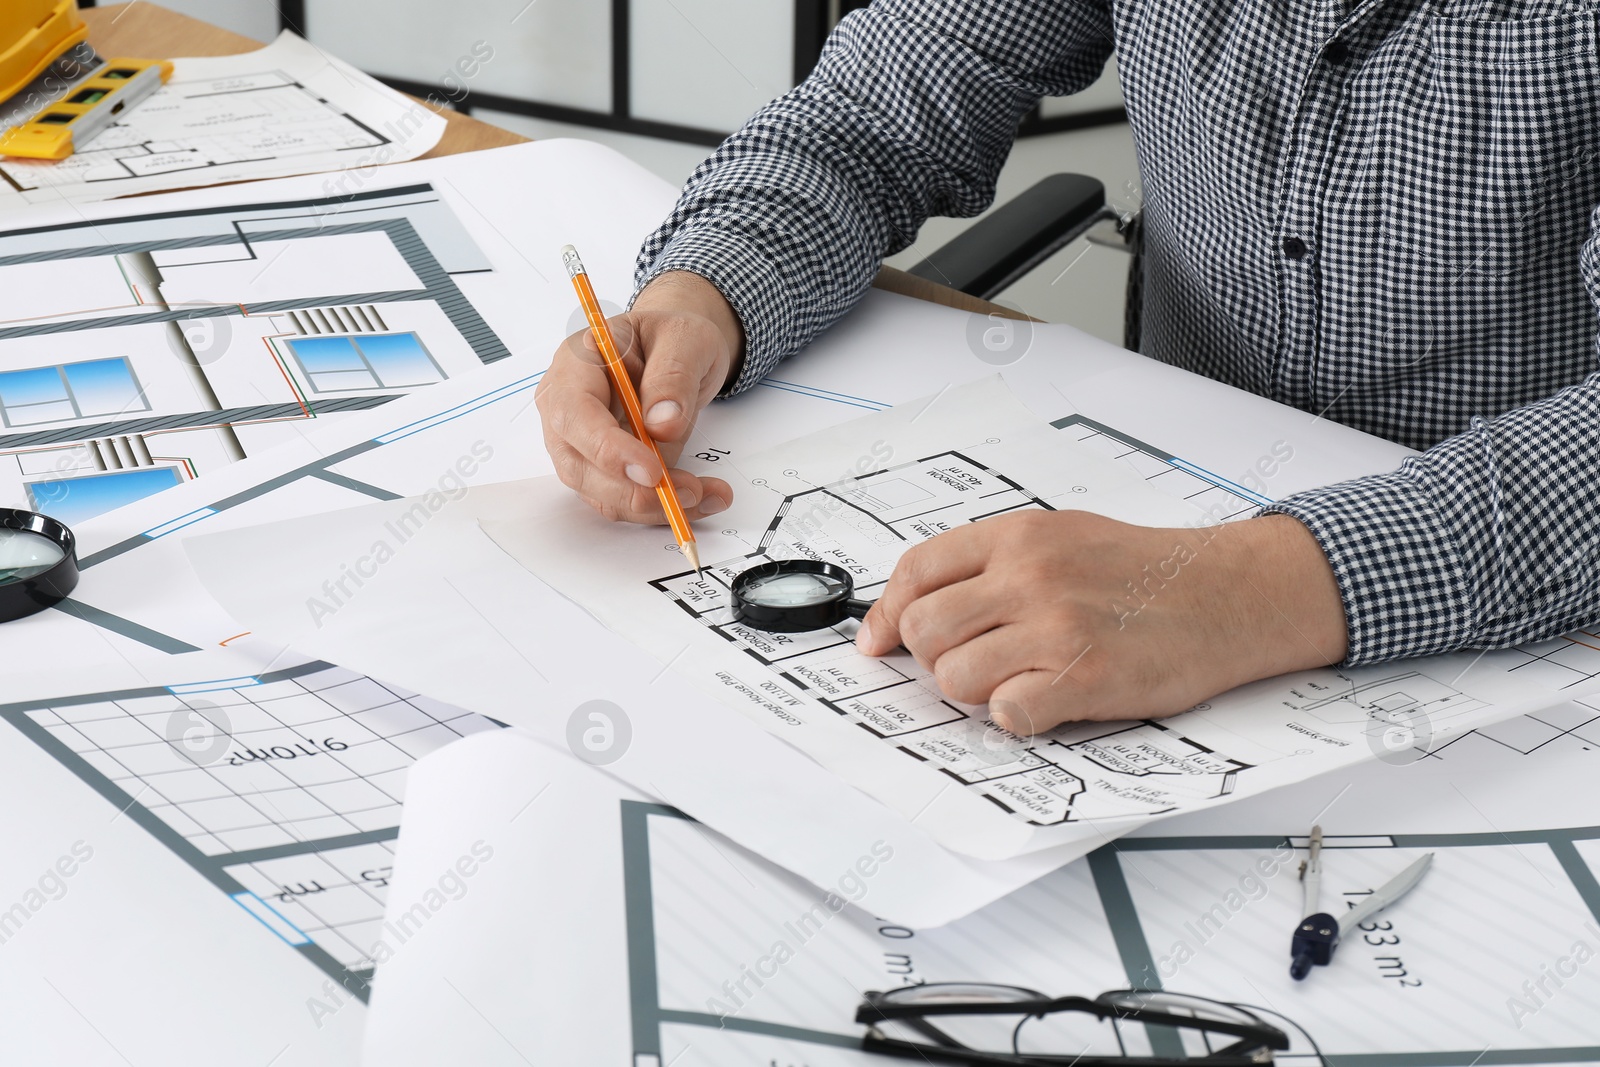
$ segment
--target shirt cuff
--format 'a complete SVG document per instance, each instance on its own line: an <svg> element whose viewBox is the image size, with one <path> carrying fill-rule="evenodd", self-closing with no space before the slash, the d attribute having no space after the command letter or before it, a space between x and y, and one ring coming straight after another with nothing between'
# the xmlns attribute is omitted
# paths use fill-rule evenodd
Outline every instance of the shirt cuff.
<svg viewBox="0 0 1600 1067"><path fill-rule="evenodd" d="M1344 666L1353 667L1400 658L1452 652L1468 644L1478 630L1479 605L1454 537L1427 490L1411 475L1409 460L1398 472L1346 482L1290 496L1261 512L1286 514L1302 522L1315 537L1332 565L1344 606L1349 644Z"/></svg>
<svg viewBox="0 0 1600 1067"><path fill-rule="evenodd" d="M759 246L745 235L702 224L676 232L650 266L636 276L635 297L652 279L672 271L688 271L709 280L730 304L744 331L745 345L741 370L734 383L718 395L730 397L752 387L780 363L784 349L783 339L793 334L793 302L784 298L778 269L768 262Z"/></svg>

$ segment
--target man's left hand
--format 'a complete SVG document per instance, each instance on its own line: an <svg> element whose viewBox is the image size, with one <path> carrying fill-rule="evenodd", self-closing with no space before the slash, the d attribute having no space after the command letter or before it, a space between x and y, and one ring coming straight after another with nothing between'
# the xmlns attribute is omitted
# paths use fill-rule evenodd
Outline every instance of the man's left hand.
<svg viewBox="0 0 1600 1067"><path fill-rule="evenodd" d="M1174 714L1247 681L1341 661L1348 647L1345 615L1331 566L1312 534L1294 518L1275 514L1215 527L1163 529L1134 526L1089 513L1029 510L991 518L941 534L905 553L857 637L863 653L880 656L903 644L936 679L944 694L962 703L988 704L996 726L1027 736L1073 720L1139 719Z"/></svg>

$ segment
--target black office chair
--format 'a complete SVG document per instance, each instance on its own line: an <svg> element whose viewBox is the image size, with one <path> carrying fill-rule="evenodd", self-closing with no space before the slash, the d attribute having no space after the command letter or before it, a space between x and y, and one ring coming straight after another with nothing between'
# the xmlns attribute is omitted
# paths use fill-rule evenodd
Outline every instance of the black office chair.
<svg viewBox="0 0 1600 1067"><path fill-rule="evenodd" d="M1090 176L1059 173L1044 179L979 221L911 268L909 273L983 299L991 299L1078 237L1088 233L1095 243L1123 249L1132 255L1127 284L1124 324L1124 346L1138 352L1142 267L1142 229L1139 214L1120 212L1106 204L1103 184ZM1090 234L1090 230L1108 221L1114 225ZM1111 232L1111 236L1096 236L1103 231Z"/></svg>

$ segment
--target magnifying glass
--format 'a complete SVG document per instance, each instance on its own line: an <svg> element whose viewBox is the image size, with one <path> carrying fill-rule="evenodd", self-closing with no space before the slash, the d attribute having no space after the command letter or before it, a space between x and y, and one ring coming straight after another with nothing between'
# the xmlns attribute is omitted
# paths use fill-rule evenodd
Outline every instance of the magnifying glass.
<svg viewBox="0 0 1600 1067"><path fill-rule="evenodd" d="M33 512L0 508L0 623L32 615L66 599L77 585L79 578L74 536L68 527L56 520Z"/></svg>
<svg viewBox="0 0 1600 1067"><path fill-rule="evenodd" d="M766 562L746 570L735 578L731 588L734 618L766 632L797 633L824 629L849 618L864 619L873 602L851 599L853 580L848 570L833 564L805 559Z"/></svg>

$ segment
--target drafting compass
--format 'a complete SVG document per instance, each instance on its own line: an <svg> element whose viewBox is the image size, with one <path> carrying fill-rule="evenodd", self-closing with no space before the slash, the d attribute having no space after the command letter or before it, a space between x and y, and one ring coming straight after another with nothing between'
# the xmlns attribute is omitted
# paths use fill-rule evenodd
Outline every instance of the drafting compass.
<svg viewBox="0 0 1600 1067"><path fill-rule="evenodd" d="M1304 980L1316 965L1329 965L1340 941L1341 929L1354 929L1403 897L1418 884L1430 867L1435 854L1428 853L1406 868L1339 919L1320 910L1322 831L1320 826L1314 826L1309 837L1308 856L1299 869L1303 892L1303 912L1306 917L1297 925L1292 938L1290 975L1297 980Z"/></svg>

